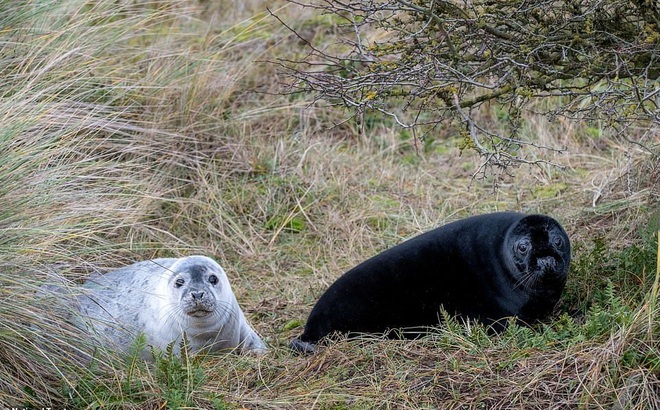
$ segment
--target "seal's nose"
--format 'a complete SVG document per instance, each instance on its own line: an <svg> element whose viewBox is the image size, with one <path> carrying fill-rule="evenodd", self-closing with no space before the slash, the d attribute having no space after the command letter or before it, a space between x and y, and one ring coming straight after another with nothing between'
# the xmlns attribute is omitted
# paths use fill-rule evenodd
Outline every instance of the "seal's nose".
<svg viewBox="0 0 660 410"><path fill-rule="evenodd" d="M552 273L556 271L557 265L556 259L550 256L549 256L544 258L540 258L538 261L538 265L543 274Z"/></svg>
<svg viewBox="0 0 660 410"><path fill-rule="evenodd" d="M203 291L191 291L191 296L193 300L200 300L204 298L205 294L205 292Z"/></svg>

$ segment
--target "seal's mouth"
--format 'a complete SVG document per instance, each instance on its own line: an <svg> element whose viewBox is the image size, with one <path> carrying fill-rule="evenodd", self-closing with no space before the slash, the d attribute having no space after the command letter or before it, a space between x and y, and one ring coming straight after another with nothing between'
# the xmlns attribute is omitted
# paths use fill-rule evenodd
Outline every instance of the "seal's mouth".
<svg viewBox="0 0 660 410"><path fill-rule="evenodd" d="M195 309L197 310L192 310L187 312L186 311L187 315L197 318L202 318L210 316L213 312L213 311L202 309Z"/></svg>

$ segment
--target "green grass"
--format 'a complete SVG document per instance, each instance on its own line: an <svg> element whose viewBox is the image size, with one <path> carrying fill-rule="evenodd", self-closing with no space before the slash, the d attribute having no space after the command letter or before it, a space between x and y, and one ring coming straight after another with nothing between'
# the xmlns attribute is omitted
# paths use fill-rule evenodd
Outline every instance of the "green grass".
<svg viewBox="0 0 660 410"><path fill-rule="evenodd" d="M345 119L346 112L310 103L312 96L282 96L276 66L265 62L304 54L303 44L265 12L266 5L319 46L337 43L333 22L290 4L180 1L128 2L11 1L0 4L0 199L0 405L84 408L319 408L658 408L660 367L657 268L658 158L599 129L597 140L591 137L594 125L526 116L524 130L544 145L567 148L565 153L532 152L564 167L522 167L472 180L481 159L461 146L460 131L447 129L414 144L411 136L369 113L366 127ZM340 340L313 357L294 356L285 346L298 333L317 297L346 269L410 236L460 217L498 210L551 213L565 225L574 245L574 259L567 288L553 319L535 329L512 327L501 335L489 336L478 326L464 327L452 322L420 341ZM193 254L212 255L224 266L247 317L273 349L267 356L176 357L160 351L150 363L105 352L63 319L69 306L52 302L60 293L36 297L42 284L57 284L69 292L90 275L142 259ZM643 138L647 129L631 129L629 138ZM651 131L644 140L657 151L657 139Z"/></svg>

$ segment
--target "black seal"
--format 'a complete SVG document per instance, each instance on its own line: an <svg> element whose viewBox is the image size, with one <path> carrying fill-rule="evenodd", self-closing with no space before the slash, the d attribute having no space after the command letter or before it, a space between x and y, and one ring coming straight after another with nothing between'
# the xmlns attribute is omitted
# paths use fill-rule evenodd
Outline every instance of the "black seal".
<svg viewBox="0 0 660 410"><path fill-rule="evenodd" d="M337 333L351 335L366 333L386 334L390 337L418 337L441 322L441 307L451 314L463 319L477 320L497 330L502 330L506 318L514 317L524 323L532 323L549 315L560 297L566 281L570 260L570 243L566 232L556 220L544 215L528 215L511 212L500 212L471 217L448 224L408 240L369 259L345 273L322 295L312 310L301 336L290 343L293 350L310 353L314 352L316 343L327 336Z"/></svg>

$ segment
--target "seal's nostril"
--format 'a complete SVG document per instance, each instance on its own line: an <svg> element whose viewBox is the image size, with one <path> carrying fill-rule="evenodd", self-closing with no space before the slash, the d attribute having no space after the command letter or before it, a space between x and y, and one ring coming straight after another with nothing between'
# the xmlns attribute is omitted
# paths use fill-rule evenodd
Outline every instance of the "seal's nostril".
<svg viewBox="0 0 660 410"><path fill-rule="evenodd" d="M554 257L546 257L538 260L538 265L541 270L545 273L553 271L555 271L557 266L557 263Z"/></svg>

